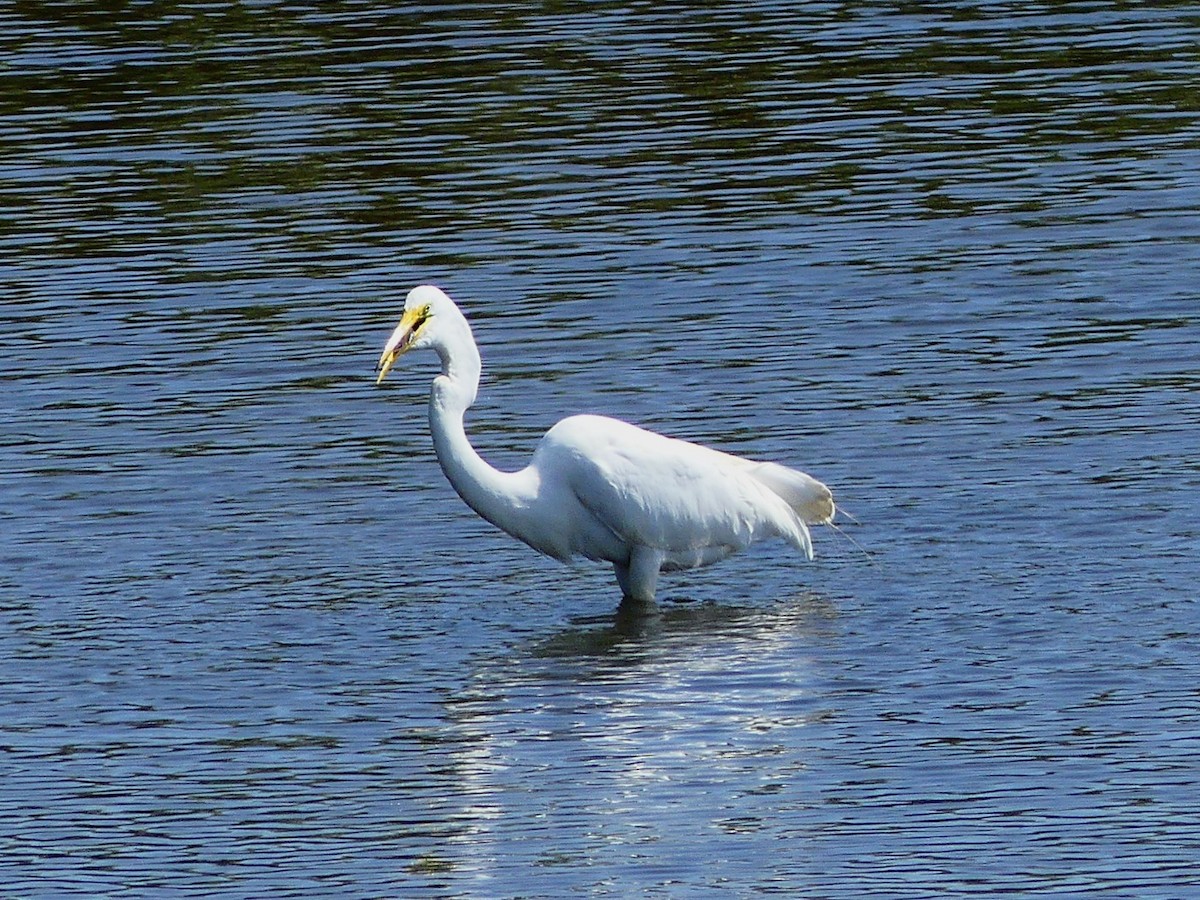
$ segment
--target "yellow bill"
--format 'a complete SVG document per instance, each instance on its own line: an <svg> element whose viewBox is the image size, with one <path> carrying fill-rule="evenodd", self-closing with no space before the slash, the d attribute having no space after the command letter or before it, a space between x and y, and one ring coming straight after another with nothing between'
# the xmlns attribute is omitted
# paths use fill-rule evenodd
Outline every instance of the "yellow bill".
<svg viewBox="0 0 1200 900"><path fill-rule="evenodd" d="M378 362L376 385L380 384L395 363L411 346L417 332L429 317L428 307L416 309L406 309L399 323L388 340Z"/></svg>

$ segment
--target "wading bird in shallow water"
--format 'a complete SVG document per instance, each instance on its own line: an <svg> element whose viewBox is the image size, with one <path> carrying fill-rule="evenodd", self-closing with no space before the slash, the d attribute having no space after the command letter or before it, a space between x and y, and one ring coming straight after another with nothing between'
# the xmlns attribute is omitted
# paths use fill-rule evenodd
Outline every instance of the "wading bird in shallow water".
<svg viewBox="0 0 1200 900"><path fill-rule="evenodd" d="M440 357L442 372L433 380L428 416L438 461L455 490L477 514L542 553L564 562L577 555L612 563L625 602L652 607L659 573L713 564L762 538L781 537L811 560L813 553L808 524L830 524L836 511L829 488L809 475L776 463L749 460L651 432L622 421L596 415L576 415L561 420L544 435L527 467L514 473L498 471L482 459L465 436L464 413L476 400L482 362L468 322L453 301L437 287L422 285L408 292L401 321L388 339L379 361L376 384L380 384L400 356L413 349L433 348Z"/></svg>

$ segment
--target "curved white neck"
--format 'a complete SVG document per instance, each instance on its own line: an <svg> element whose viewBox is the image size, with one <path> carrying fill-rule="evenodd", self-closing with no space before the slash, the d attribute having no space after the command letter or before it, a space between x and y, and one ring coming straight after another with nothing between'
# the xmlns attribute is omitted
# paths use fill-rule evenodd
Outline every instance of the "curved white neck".
<svg viewBox="0 0 1200 900"><path fill-rule="evenodd" d="M464 414L476 398L482 362L464 319L462 332L453 340L434 346L442 360L442 374L435 378L430 397L429 418L437 458L446 476L462 499L481 516L516 537L524 540L521 513L533 499L535 489L524 472L508 473L493 468L475 451L465 433Z"/></svg>

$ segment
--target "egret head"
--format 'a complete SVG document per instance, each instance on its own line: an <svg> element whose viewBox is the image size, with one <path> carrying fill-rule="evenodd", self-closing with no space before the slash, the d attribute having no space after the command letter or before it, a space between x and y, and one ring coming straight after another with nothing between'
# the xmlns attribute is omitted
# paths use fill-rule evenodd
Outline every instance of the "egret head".
<svg viewBox="0 0 1200 900"><path fill-rule="evenodd" d="M402 318L386 343L378 364L376 385L381 383L396 360L410 350L431 346L436 338L439 311L444 315L447 311L455 309L449 297L438 288L428 285L421 285L411 290L406 297Z"/></svg>

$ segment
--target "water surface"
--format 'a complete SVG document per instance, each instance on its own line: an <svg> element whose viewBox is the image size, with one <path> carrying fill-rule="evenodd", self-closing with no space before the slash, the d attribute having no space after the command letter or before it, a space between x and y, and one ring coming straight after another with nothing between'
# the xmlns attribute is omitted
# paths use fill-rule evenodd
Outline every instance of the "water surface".
<svg viewBox="0 0 1200 900"><path fill-rule="evenodd" d="M0 15L1 264L0 597L0 874L16 896L496 896L777 894L814 897L1031 895L1180 896L1197 886L1200 615L1197 611L1200 217L1200 14L1188 4L955 9L779 5L397 8L370 2L349 6L255 3L236 8L16 3ZM515 468L561 414L602 411L719 448L798 465L833 485L863 551L826 529L812 566L769 544L709 570L663 578L661 620L619 621L610 571L548 562L481 522L451 492L433 458L423 403L436 360L412 357L377 391L371 370L409 286L440 283L471 315L486 367L470 429L489 460Z"/></svg>

